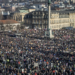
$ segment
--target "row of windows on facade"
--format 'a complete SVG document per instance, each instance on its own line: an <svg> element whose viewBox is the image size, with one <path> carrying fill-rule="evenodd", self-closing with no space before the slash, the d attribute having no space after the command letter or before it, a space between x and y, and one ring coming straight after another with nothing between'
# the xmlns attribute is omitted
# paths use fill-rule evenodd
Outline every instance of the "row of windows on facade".
<svg viewBox="0 0 75 75"><path fill-rule="evenodd" d="M48 16L46 15L38 15L30 16L32 15L28 15L24 18L37 18L35 19L40 18L48 18ZM60 15L58 16L57 17L58 18L69 18L69 15ZM57 16L52 16L51 14L51 18L57 18L55 17Z"/></svg>
<svg viewBox="0 0 75 75"><path fill-rule="evenodd" d="M68 27L71 25L67 24L65 25L57 25L53 26L55 25L51 26L51 28L57 28Z"/></svg>
<svg viewBox="0 0 75 75"><path fill-rule="evenodd" d="M68 24L64 25L52 25L51 28L58 28L67 27L72 26ZM38 27L39 28L40 27L47 28L47 25L41 25L43 24L39 25L36 25L38 24L34 25L34 27Z"/></svg>
<svg viewBox="0 0 75 75"><path fill-rule="evenodd" d="M69 24L63 25L62 24L58 25L52 25L49 27L54 28L58 28L67 27L71 26L72 28L74 26L74 22L73 24ZM47 27L46 23L44 26L43 24L43 27L47 28ZM37 26L38 28L38 26L42 27L42 24L40 25L34 25Z"/></svg>
<svg viewBox="0 0 75 75"><path fill-rule="evenodd" d="M48 15L48 13L46 12L42 12L39 11L31 13L33 15ZM67 15L69 16L69 13L59 13L59 15L64 15L62 16ZM51 12L51 16L53 14L53 12ZM56 13L54 13L54 14L58 14Z"/></svg>
<svg viewBox="0 0 75 75"><path fill-rule="evenodd" d="M75 22L75 19L65 19L61 20L51 20L51 23L54 24L65 23L73 22L71 23Z"/></svg>
<svg viewBox="0 0 75 75"><path fill-rule="evenodd" d="M59 18L69 18L69 15L59 15Z"/></svg>
<svg viewBox="0 0 75 75"><path fill-rule="evenodd" d="M35 20L31 21L29 20L25 20L25 23L32 24L30 23L35 24L48 24L48 21L46 20L41 20L43 21L39 20L40 21Z"/></svg>
<svg viewBox="0 0 75 75"><path fill-rule="evenodd" d="M37 12L33 12L30 14L37 15L37 14L39 15L42 14L40 15L44 14L45 15L49 13L46 11L35 11ZM69 13L65 13L55 12L51 12L51 14L55 14L64 15L69 15Z"/></svg>
<svg viewBox="0 0 75 75"><path fill-rule="evenodd" d="M75 22L75 20L73 19L65 19L67 20L64 19L62 20L51 20L51 24L56 24L63 23L67 23L71 22L71 23ZM31 21L29 20L25 20L25 23L29 23L38 24L48 24L48 21L46 20L35 20Z"/></svg>
<svg viewBox="0 0 75 75"><path fill-rule="evenodd" d="M40 16L36 15L38 16L33 16L33 18L48 18L48 16L44 15L45 16Z"/></svg>
<svg viewBox="0 0 75 75"><path fill-rule="evenodd" d="M34 16L30 15L26 15L25 18L48 18L48 16L46 15L32 15Z"/></svg>
<svg viewBox="0 0 75 75"><path fill-rule="evenodd" d="M33 12L32 15L47 15L49 13L43 12Z"/></svg>

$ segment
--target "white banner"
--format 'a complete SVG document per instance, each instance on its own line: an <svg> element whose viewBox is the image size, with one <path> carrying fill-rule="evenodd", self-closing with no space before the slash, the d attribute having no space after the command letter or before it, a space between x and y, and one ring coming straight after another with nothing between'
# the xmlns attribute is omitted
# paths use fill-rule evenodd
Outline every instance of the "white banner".
<svg viewBox="0 0 75 75"><path fill-rule="evenodd" d="M40 65L38 63L34 63L34 67L38 67Z"/></svg>

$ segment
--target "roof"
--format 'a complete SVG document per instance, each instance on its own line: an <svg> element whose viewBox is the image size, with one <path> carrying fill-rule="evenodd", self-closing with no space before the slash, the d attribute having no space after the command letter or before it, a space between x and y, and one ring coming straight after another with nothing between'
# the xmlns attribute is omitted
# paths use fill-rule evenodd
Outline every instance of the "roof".
<svg viewBox="0 0 75 75"><path fill-rule="evenodd" d="M22 13L28 13L30 11L26 10L18 10Z"/></svg>
<svg viewBox="0 0 75 75"><path fill-rule="evenodd" d="M65 10L61 11L63 10L58 11L54 10L51 10L52 13L75 13L75 10ZM32 11L35 12L49 12L47 11L42 11L38 10L36 11ZM31 12L31 13L32 13L32 12Z"/></svg>
<svg viewBox="0 0 75 75"><path fill-rule="evenodd" d="M10 24L19 23L17 21L13 20L0 20L0 23L5 24Z"/></svg>
<svg viewBox="0 0 75 75"><path fill-rule="evenodd" d="M58 11L54 11L56 10L52 11L52 13L75 13L75 10L65 10L61 11L63 10Z"/></svg>

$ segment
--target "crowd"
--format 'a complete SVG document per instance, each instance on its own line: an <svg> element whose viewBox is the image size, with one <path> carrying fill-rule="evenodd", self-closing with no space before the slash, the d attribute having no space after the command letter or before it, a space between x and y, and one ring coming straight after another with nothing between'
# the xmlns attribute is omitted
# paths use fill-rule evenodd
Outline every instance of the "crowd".
<svg viewBox="0 0 75 75"><path fill-rule="evenodd" d="M53 30L53 32L54 38L52 39L44 38L45 32L45 28L44 30L32 29L26 29L18 32L21 33L21 36L17 35L19 36L12 36L10 35L15 35L16 32L12 31L14 32L1 32L0 35L0 75L75 75L75 31L74 29L70 30L66 29L57 30Z"/></svg>

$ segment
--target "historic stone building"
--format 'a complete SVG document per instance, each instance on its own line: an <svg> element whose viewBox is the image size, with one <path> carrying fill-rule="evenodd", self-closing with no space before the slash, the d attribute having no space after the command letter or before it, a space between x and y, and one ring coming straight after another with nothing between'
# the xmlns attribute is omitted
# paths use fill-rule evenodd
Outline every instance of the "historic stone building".
<svg viewBox="0 0 75 75"><path fill-rule="evenodd" d="M12 17L12 19L13 19L19 22L24 22L24 19L25 15L29 13L30 12L35 11L35 9L29 9L23 8L25 9L21 9L17 12L11 13Z"/></svg>
<svg viewBox="0 0 75 75"><path fill-rule="evenodd" d="M51 20L50 18L51 25L51 29L60 29L64 27L69 27L70 26L75 28L75 11L51 11ZM24 19L25 23L25 25L30 27L31 28L47 28L48 22L48 12L46 11L35 11L31 12L25 15Z"/></svg>
<svg viewBox="0 0 75 75"><path fill-rule="evenodd" d="M14 20L0 20L0 31L6 31L13 30L17 30L20 25L20 23Z"/></svg>

